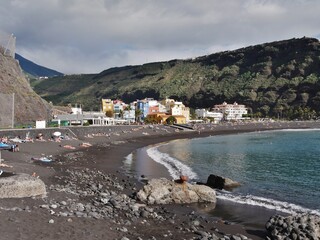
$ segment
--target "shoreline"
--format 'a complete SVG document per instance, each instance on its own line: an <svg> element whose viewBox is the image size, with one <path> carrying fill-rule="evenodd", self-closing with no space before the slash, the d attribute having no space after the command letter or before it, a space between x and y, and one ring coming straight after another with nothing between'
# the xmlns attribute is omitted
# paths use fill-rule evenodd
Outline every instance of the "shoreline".
<svg viewBox="0 0 320 240"><path fill-rule="evenodd" d="M277 214L285 216L291 215L286 210L270 209L267 207L236 202L229 199L219 199L219 198L214 210L204 212L203 214L208 216L220 218L234 223L243 225L246 227L252 227L264 229L265 225L269 218ZM131 168L139 168L135 171L128 174L136 175L137 180L142 173L147 179L164 177L169 179L173 179L166 167L149 157L146 151L149 148L160 146L180 139L174 138L174 139L144 146L141 148L134 150L134 153L139 152L136 156L130 156L133 158L147 158L153 162L151 164L144 160L140 161L139 165ZM292 125L294 126L275 128L272 127L267 129L263 128L257 129L250 129L249 131L227 130L226 131L222 130L219 133L210 131L200 135L194 135L191 137L180 138L183 139L192 139L209 137L215 135L238 134L250 132L269 131L287 131L294 130L292 131L308 130L312 131L315 126L314 130L320 130L320 125L314 124L316 125L305 127L306 126L296 128L296 124ZM144 170L139 169L144 164L153 165L153 167L148 166L143 168ZM148 172L148 168L152 168L151 173ZM307 210L306 207L298 206L297 206ZM147 177L150 173L152 177ZM310 213L315 210L310 209ZM255 214L259 211L259 215Z"/></svg>
<svg viewBox="0 0 320 240"><path fill-rule="evenodd" d="M48 187L48 195L45 201L50 201L55 198L61 198L61 193L57 193L51 190L49 186L57 184L60 180L55 177L67 169L90 169L102 171L114 177L118 183L124 183L123 193L130 195L133 191L141 188L142 184L135 179L131 178L125 174L122 168L125 157L137 149L151 145L179 139L205 137L214 135L231 134L246 132L272 130L294 128L320 128L320 123L316 122L283 122L274 124L268 123L237 125L215 126L199 125L199 132L182 133L178 133L171 129L166 129L170 132L158 131L153 128L143 127L135 132L129 133L125 133L120 129L120 133L107 137L105 135L89 137L83 137L77 140L64 141L60 143L50 142L40 142L21 144L20 153L2 153L5 163L12 165L15 172L25 172L31 174L35 171ZM179 221L186 222L196 216L200 219L205 218L203 221L204 229L209 230L213 228L219 229L216 233L222 232L228 234L232 234L239 233L244 234L254 239L264 239L266 231L260 228L246 228L241 224L233 224L227 223L223 220L210 217L206 217L194 212L193 206L159 206L167 211L175 212L178 217ZM85 218L81 218L67 224L74 231L78 239L82 239L81 234L87 226L88 222L95 221L96 226L93 230L102 236L106 228L100 229L100 224L107 224L110 229L111 239L121 239L122 236L126 236L130 239L134 236L141 234L142 239L150 238L152 236L158 236L157 239L163 239L159 237L164 235L163 231L171 231L171 234L178 225L172 226L168 223L162 224L166 227L159 229L155 228L158 223L150 223L154 232L149 232L145 230L140 233L137 229L139 226L138 222L126 227L130 230L130 234L116 229L117 224L113 223L107 219L103 221ZM0 203L3 208L12 206L32 205L31 220L37 222L36 218L48 220L47 212L41 212L35 203L44 201L40 199L0 199ZM40 154L50 155L61 160L57 161L62 165L56 164L49 165L35 164L30 160L33 155L42 155ZM12 211L8 211L0 210L1 218L0 223L3 227L4 220L11 216L23 226L22 219L27 215L27 211L21 211L13 217ZM84 148L79 148L71 151L58 146L65 143L77 145L84 141L91 143L94 147ZM48 225L47 220L38 228L51 232L53 237L54 233L53 228L63 228L60 226ZM3 231L8 235L7 239L15 239L14 234L14 229L8 228ZM184 236L196 236L195 234L186 232ZM27 231L25 236L32 237L32 233ZM61 232L60 240L67 236ZM240 209L244 207L238 205L234 209ZM75 222L80 225L77 231L78 226L71 224ZM55 239L50 235L45 239ZM77 160L70 160L73 156ZM138 128L136 125L129 128ZM60 176L62 180L65 173ZM240 213L232 213L235 215ZM147 220L151 222L154 220Z"/></svg>

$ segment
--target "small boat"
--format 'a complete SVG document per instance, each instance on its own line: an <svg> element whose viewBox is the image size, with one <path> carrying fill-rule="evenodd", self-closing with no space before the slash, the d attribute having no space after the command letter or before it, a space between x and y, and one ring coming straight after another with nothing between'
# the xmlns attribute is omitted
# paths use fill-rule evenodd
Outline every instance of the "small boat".
<svg viewBox="0 0 320 240"><path fill-rule="evenodd" d="M42 157L38 158L32 158L32 160L46 163L52 162L53 160L49 158L45 157Z"/></svg>

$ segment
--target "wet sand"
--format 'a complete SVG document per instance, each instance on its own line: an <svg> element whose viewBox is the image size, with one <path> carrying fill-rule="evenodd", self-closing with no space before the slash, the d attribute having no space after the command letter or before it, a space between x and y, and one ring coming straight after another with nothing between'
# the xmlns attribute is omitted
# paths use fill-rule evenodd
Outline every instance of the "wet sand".
<svg viewBox="0 0 320 240"><path fill-rule="evenodd" d="M254 239L264 239L266 232L261 225L251 224L249 219L255 214L263 216L266 212L262 213L257 209L252 209L247 206L238 204L218 203L216 207L216 214L210 214L210 205L202 208L198 205L181 205L159 206L159 213L169 217L169 213L175 215L175 221L164 221L160 222L155 219L141 217L126 227L127 231L121 231L121 225L126 216L117 221L110 219L99 219L80 217L68 217L58 216L45 209L41 209L41 205L72 198L82 202L91 201L82 196L75 196L67 192L59 192L49 187L58 183L62 185L65 178L68 174L67 170L81 171L85 169L98 170L103 172L124 186L118 194L124 193L130 196L143 186L136 179L125 174L122 167L125 157L135 150L146 146L176 139L202 137L218 134L227 134L252 131L261 131L271 129L296 128L319 128L320 124L316 122L283 122L279 123L259 123L240 125L225 125L221 126L199 125L196 132L177 132L173 129L167 128L131 127L140 129L126 133L120 130L108 135L82 136L78 139L64 140L60 143L48 141L44 142L24 143L20 144L20 152L11 152L3 151L2 156L5 164L13 166L10 168L0 168L7 171L20 172L37 175L44 181L47 187L47 196L43 198L0 199L0 239L120 239L124 237L131 239L150 239L154 237L158 239L189 239L199 236L193 232L180 226L188 226L193 219L200 221L200 230L208 232L212 232L219 236L240 233ZM50 155L55 160L51 163L47 164L35 162L30 158ZM231 223L237 221L237 216L247 214L244 218L249 221L238 224ZM79 145L84 142L89 142L94 146L82 149ZM74 146L75 150L63 148L64 144ZM48 223L53 219L55 223ZM156 164L154 166L163 167Z"/></svg>

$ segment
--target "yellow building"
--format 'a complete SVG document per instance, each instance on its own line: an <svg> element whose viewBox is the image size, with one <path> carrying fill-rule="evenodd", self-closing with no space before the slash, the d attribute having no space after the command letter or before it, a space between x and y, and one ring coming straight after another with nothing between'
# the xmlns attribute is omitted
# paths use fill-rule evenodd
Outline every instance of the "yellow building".
<svg viewBox="0 0 320 240"><path fill-rule="evenodd" d="M102 99L102 111L107 115L110 117L113 117L114 109L114 105L112 100L110 99Z"/></svg>
<svg viewBox="0 0 320 240"><path fill-rule="evenodd" d="M148 114L146 118L146 120L150 123L166 124L166 120L170 117L173 115L171 115L163 113L154 113L152 114ZM186 117L181 115L180 115L178 116L172 116L176 119L176 124L186 124Z"/></svg>
<svg viewBox="0 0 320 240"><path fill-rule="evenodd" d="M174 116L176 120L176 123L179 124L186 124L186 117L182 115L178 115Z"/></svg>

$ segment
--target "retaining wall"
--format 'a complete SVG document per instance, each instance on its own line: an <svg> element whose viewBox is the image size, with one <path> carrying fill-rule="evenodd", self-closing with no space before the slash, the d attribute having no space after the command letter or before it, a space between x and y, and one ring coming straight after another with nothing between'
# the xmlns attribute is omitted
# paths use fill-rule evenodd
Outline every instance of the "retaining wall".
<svg viewBox="0 0 320 240"><path fill-rule="evenodd" d="M86 126L66 127L54 128L36 129L32 128L28 129L12 129L0 130L0 137L2 137L6 136L10 138L13 138L19 136L23 139L26 138L27 134L30 138L36 138L36 137L40 132L44 137L45 138L50 138L54 132L61 132L62 135L67 135L71 137L76 137L80 139L89 134L106 133L110 133L116 131L121 131L130 130L133 128L141 127L138 125L119 125L113 126L115 125L111 126Z"/></svg>

